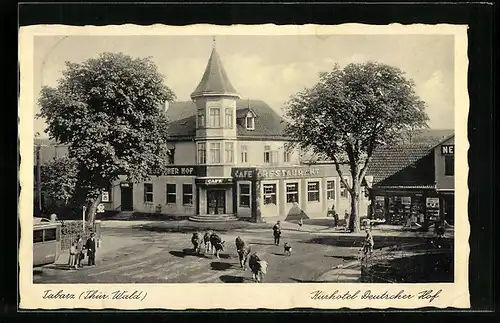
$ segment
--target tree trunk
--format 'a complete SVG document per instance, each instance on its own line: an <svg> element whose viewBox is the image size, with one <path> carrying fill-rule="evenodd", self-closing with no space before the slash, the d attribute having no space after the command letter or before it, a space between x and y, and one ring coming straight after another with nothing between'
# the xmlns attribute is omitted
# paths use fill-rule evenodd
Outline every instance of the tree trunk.
<svg viewBox="0 0 500 323"><path fill-rule="evenodd" d="M98 205L100 201L100 197L95 199L91 202L89 209L88 207L87 216L87 221L89 225L93 225L94 221L95 223L95 218L97 211L97 205Z"/></svg>
<svg viewBox="0 0 500 323"><path fill-rule="evenodd" d="M355 232L355 233L359 232L360 228L359 207L360 184L358 179L353 179L353 189L351 193L351 214L349 218L349 228L350 232Z"/></svg>

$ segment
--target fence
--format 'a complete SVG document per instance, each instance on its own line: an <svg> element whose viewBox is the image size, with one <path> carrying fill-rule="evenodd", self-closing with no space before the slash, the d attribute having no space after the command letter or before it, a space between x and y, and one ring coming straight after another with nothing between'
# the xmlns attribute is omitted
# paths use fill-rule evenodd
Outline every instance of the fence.
<svg viewBox="0 0 500 323"><path fill-rule="evenodd" d="M88 226L84 233L81 227L81 221L78 222L80 223L76 223L80 229L75 231L74 229L67 233L61 233L61 250L69 250L73 242L77 240L78 234L82 238L84 242L90 237L90 232L92 231L96 233L96 237L99 241L101 235L100 232L100 221L96 221L95 225L89 229Z"/></svg>

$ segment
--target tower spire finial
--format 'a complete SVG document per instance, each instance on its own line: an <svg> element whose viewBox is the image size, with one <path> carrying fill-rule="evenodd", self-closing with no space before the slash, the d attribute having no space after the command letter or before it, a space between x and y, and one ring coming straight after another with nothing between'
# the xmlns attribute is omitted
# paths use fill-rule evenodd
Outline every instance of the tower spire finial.
<svg viewBox="0 0 500 323"><path fill-rule="evenodd" d="M213 47L215 50L216 46L216 38L217 37L213 36Z"/></svg>

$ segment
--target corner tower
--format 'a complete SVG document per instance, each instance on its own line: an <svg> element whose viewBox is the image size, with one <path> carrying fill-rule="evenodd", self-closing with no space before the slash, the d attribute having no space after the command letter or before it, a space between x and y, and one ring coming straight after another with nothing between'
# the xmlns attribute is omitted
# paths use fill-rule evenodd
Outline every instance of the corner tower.
<svg viewBox="0 0 500 323"><path fill-rule="evenodd" d="M197 110L196 125L197 161L198 165L207 165L207 176L219 176L224 177L230 175L230 169L236 161L236 100L241 98L231 83L223 66L215 45L214 39L214 45L204 73L200 82L190 97L196 105Z"/></svg>

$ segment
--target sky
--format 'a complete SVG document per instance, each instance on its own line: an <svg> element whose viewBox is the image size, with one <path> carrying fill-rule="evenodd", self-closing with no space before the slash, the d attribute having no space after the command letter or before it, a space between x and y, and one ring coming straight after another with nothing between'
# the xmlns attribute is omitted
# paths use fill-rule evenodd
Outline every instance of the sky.
<svg viewBox="0 0 500 323"><path fill-rule="evenodd" d="M429 126L436 129L454 129L454 36L450 35L336 35L247 36L222 35L215 37L217 50L231 82L243 99L261 99L282 115L282 105L294 94L307 87L313 86L318 80L318 73L331 70L336 63L342 67L352 62L377 61L400 68L415 82L417 95L427 103L427 113L430 119ZM134 57L151 57L165 78L165 83L177 95L177 101L187 101L201 79L213 46L213 36L76 36L35 36L34 41L34 88L37 98L42 86L56 86L67 61L79 63L105 52L121 52ZM34 120L34 132L46 137L44 120ZM35 106L35 113L39 113L39 107Z"/></svg>

